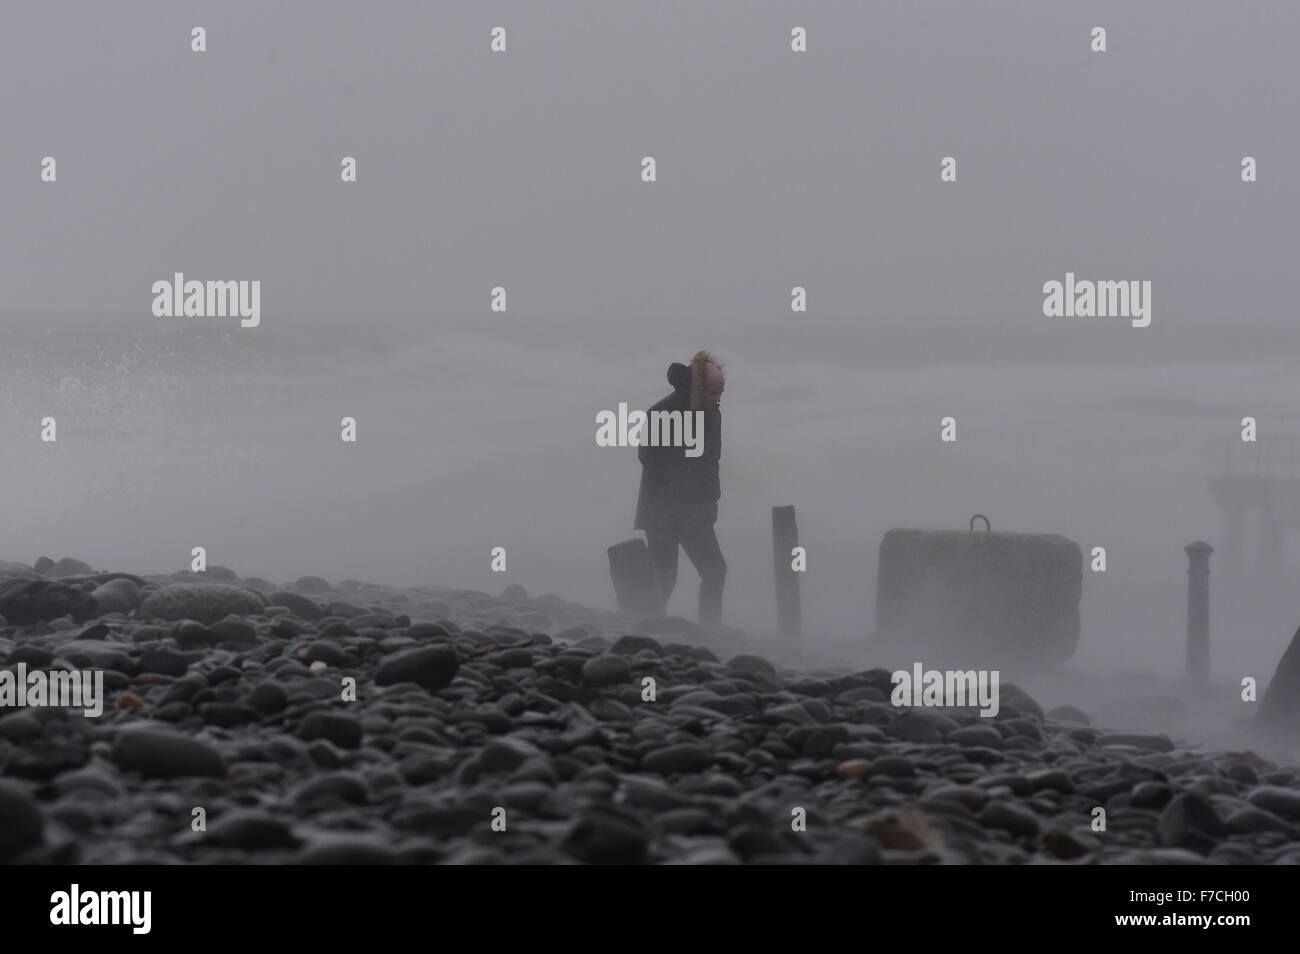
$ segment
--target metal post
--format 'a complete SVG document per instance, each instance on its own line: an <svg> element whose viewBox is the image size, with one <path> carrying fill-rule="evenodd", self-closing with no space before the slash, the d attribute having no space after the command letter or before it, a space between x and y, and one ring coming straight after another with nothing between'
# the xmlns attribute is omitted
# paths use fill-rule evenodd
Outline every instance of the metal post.
<svg viewBox="0 0 1300 954"><path fill-rule="evenodd" d="M1195 541L1184 548L1189 560L1188 575L1187 646L1186 657L1187 675L1207 679L1209 671L1209 558L1214 548L1204 541Z"/></svg>

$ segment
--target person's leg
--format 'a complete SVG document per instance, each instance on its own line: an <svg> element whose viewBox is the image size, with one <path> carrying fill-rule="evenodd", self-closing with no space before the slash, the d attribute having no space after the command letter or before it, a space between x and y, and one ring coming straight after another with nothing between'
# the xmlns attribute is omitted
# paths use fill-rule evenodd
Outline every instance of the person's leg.
<svg viewBox="0 0 1300 954"><path fill-rule="evenodd" d="M713 526L711 524L684 535L680 544L700 575L699 614L700 626L715 629L721 626L722 595L727 572L727 565L721 551Z"/></svg>
<svg viewBox="0 0 1300 954"><path fill-rule="evenodd" d="M676 584L678 572L678 539L675 533L662 529L645 529L647 547L657 576L661 603L661 612L666 614L667 606Z"/></svg>

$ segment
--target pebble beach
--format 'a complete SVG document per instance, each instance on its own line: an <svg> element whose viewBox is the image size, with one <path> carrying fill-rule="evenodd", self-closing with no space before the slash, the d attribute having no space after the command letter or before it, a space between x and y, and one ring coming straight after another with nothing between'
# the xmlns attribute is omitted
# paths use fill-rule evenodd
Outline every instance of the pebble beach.
<svg viewBox="0 0 1300 954"><path fill-rule="evenodd" d="M76 560L0 563L0 661L5 669L103 672L103 715L56 706L0 708L0 862L11 864L1257 864L1300 863L1300 770L1250 750L1212 750L1174 736L1113 725L1075 705L1046 706L1015 682L1003 681L994 718L972 709L896 707L891 701L891 671L864 652L861 666L794 666L739 630L710 637L682 618L637 620L509 586L500 593L304 578L278 584L220 568L161 576L95 571Z"/></svg>

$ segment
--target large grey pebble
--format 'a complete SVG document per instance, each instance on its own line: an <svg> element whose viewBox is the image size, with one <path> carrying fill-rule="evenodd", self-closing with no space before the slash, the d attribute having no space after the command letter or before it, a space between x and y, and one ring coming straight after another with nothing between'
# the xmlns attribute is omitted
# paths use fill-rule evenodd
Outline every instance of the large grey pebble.
<svg viewBox="0 0 1300 954"><path fill-rule="evenodd" d="M1033 813L1011 802L1005 801L992 801L979 813L978 820L982 825L1006 830L1017 836L1027 838L1036 837L1040 830L1039 820Z"/></svg>
<svg viewBox="0 0 1300 954"><path fill-rule="evenodd" d="M1229 831L1238 834L1254 834L1262 832L1280 832L1294 840L1297 836L1296 828L1272 812L1258 807L1246 807L1233 812L1226 818L1225 823Z"/></svg>
<svg viewBox="0 0 1300 954"><path fill-rule="evenodd" d="M284 710L288 704L288 692L281 684L269 680L258 683L250 690L246 698L247 703L251 708L264 715L270 715L278 713Z"/></svg>
<svg viewBox="0 0 1300 954"><path fill-rule="evenodd" d="M630 668L627 661L623 656L612 654L604 654L588 660L582 667L582 676L584 684L594 687L608 686L626 682L630 677Z"/></svg>
<svg viewBox="0 0 1300 954"><path fill-rule="evenodd" d="M1220 840L1228 835L1228 830L1210 802L1201 796L1185 791L1175 795L1161 814L1156 831L1158 844L1163 847L1183 849L1206 855Z"/></svg>
<svg viewBox="0 0 1300 954"><path fill-rule="evenodd" d="M149 728L131 728L119 732L111 748L111 759L122 771L135 771L148 778L175 778L191 776L223 777L226 773L225 763L219 753L211 746L196 738L165 730Z"/></svg>
<svg viewBox="0 0 1300 954"><path fill-rule="evenodd" d="M230 615L210 625L209 630L215 638L215 642L241 646L251 646L257 644L257 636L255 627L245 619Z"/></svg>
<svg viewBox="0 0 1300 954"><path fill-rule="evenodd" d="M363 731L360 720L355 716L347 713L326 711L315 711L307 714L299 725L298 736L305 741L311 741L317 739L325 739L344 749L358 749L362 743Z"/></svg>
<svg viewBox="0 0 1300 954"><path fill-rule="evenodd" d="M141 654L139 662L139 672L144 673L155 673L177 677L185 675L189 668L190 662L186 656L166 646L146 648Z"/></svg>
<svg viewBox="0 0 1300 954"><path fill-rule="evenodd" d="M140 588L132 580L120 577L104 583L91 591L91 596L97 601L100 614L117 613L128 614L139 605L141 598Z"/></svg>
<svg viewBox="0 0 1300 954"><path fill-rule="evenodd" d="M267 606L279 606L288 608L292 613L301 619L308 621L320 621L325 615L325 611L319 603L305 596L287 591L276 591L266 597Z"/></svg>
<svg viewBox="0 0 1300 954"><path fill-rule="evenodd" d="M233 585L213 583L202 584L190 583L178 583L165 586L151 593L140 606L140 617L169 620L193 620L207 624L215 623L232 614L258 614L264 608L261 599L252 591Z"/></svg>
<svg viewBox="0 0 1300 954"><path fill-rule="evenodd" d="M1276 786L1266 786L1255 789L1246 798L1252 805L1291 819L1300 819L1300 791Z"/></svg>
<svg viewBox="0 0 1300 954"><path fill-rule="evenodd" d="M477 766L479 771L490 773L511 772L528 760L542 756L541 750L531 743L521 738L502 738L491 741L477 756Z"/></svg>
<svg viewBox="0 0 1300 954"><path fill-rule="evenodd" d="M460 666L459 656L453 648L443 645L433 645L410 650L385 658L376 672L375 681L377 685L384 686L408 682L414 683L430 691L440 690L450 685Z"/></svg>
<svg viewBox="0 0 1300 954"><path fill-rule="evenodd" d="M648 847L648 833L643 823L634 815L610 805L594 805L585 810L562 837L560 847L579 860L590 863L635 864L643 861Z"/></svg>

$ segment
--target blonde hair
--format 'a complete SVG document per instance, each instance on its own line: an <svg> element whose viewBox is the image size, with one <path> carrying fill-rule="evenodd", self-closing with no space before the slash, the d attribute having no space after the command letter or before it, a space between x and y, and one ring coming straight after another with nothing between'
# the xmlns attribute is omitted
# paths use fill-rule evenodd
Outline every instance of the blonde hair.
<svg viewBox="0 0 1300 954"><path fill-rule="evenodd" d="M693 357L690 364L691 376L691 391L690 398L691 408L695 410L703 409L706 405L706 375L707 365L712 364L722 373L723 366L720 360L710 352L706 350L700 350Z"/></svg>

